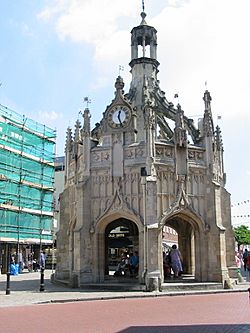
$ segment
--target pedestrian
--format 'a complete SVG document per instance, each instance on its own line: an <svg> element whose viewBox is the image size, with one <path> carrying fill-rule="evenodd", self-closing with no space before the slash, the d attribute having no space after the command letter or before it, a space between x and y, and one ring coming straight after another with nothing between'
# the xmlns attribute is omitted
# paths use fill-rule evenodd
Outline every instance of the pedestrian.
<svg viewBox="0 0 250 333"><path fill-rule="evenodd" d="M241 260L237 251L235 251L235 260L237 268L237 272L240 273L241 271Z"/></svg>
<svg viewBox="0 0 250 333"><path fill-rule="evenodd" d="M250 282L250 252L248 252L248 256L246 262L246 267L247 271L246 276L246 281L249 282Z"/></svg>
<svg viewBox="0 0 250 333"><path fill-rule="evenodd" d="M182 264L182 257L180 251L178 250L176 244L172 245L172 248L170 252L171 264L172 269L174 273L174 278L178 278L182 272L183 271Z"/></svg>
<svg viewBox="0 0 250 333"><path fill-rule="evenodd" d="M17 258L18 262L18 272L21 273L22 273L24 266L23 255L21 251L20 250L17 257L18 259Z"/></svg>
<svg viewBox="0 0 250 333"><path fill-rule="evenodd" d="M170 252L167 253L163 252L163 267L164 275L164 279L166 278L170 278L171 276L171 263Z"/></svg>
<svg viewBox="0 0 250 333"><path fill-rule="evenodd" d="M39 265L40 263L40 269L45 269L46 255L45 251L41 251L40 256Z"/></svg>
<svg viewBox="0 0 250 333"><path fill-rule="evenodd" d="M126 275L127 270L128 272L129 266L129 258L127 253L126 253L122 255L121 260L118 264L116 271L115 270L114 276L119 276Z"/></svg>
<svg viewBox="0 0 250 333"><path fill-rule="evenodd" d="M246 271L247 267L247 262L248 254L249 254L247 249L246 248L243 254L243 259L244 267L244 271Z"/></svg>
<svg viewBox="0 0 250 333"><path fill-rule="evenodd" d="M134 254L132 253L130 257L130 267L129 265L130 269L130 276L132 277L136 277L138 275L139 263L139 258L138 253L136 250Z"/></svg>

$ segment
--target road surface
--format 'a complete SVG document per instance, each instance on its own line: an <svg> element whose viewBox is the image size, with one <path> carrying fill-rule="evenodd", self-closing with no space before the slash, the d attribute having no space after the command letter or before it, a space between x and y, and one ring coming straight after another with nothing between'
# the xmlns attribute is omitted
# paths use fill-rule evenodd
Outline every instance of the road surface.
<svg viewBox="0 0 250 333"><path fill-rule="evenodd" d="M25 333L29 332L42 333L110 333L118 332L125 333L199 333L250 333L250 307L249 294L245 292L236 293L182 296L171 296L152 298L143 298L89 301L55 304L47 304L23 306L7 307L0 309L0 333Z"/></svg>

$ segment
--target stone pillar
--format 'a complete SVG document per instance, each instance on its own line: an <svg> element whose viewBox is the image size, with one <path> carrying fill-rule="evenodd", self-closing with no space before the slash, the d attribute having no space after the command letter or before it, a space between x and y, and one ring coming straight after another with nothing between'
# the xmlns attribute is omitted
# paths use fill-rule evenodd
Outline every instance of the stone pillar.
<svg viewBox="0 0 250 333"><path fill-rule="evenodd" d="M146 287L146 291L161 291L161 285L163 281L162 262L162 234L161 229L158 228L158 225L152 225L148 227L147 257L147 272L145 280Z"/></svg>
<svg viewBox="0 0 250 333"><path fill-rule="evenodd" d="M145 265L146 267L146 271L145 282L147 291L157 291L161 290L162 276L162 235L161 228L158 227L157 216L157 189L156 178L151 176L152 177L147 177L146 192L146 217L146 234L145 241L146 261Z"/></svg>

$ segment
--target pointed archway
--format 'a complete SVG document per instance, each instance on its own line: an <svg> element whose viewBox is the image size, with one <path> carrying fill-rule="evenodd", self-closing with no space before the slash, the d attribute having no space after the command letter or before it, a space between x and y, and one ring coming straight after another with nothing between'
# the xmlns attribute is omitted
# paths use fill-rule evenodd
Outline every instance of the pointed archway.
<svg viewBox="0 0 250 333"><path fill-rule="evenodd" d="M181 208L175 211L170 212L170 211L166 214L161 223L162 227L164 226L168 226L175 230L178 235L178 246L180 251L182 255L183 267L183 273L194 276L196 281L206 281L208 277L207 267L202 259L204 256L204 249L208 247L205 246L206 240L205 234L206 230L205 225L201 218L197 216L194 212L190 210L187 207L182 209Z"/></svg>
<svg viewBox="0 0 250 333"><path fill-rule="evenodd" d="M114 269L114 267L117 262L119 254L122 250L121 246L126 245L130 251L137 250L139 254L139 256L143 254L143 246L142 239L143 225L140 218L126 209L126 206L122 206L121 209L111 209L111 211L101 217L96 223L92 230L94 247L93 256L93 262L94 264L93 271L96 277L96 282L101 283L109 278L110 271ZM143 262L141 257L139 265L139 272L143 266ZM116 233L124 234L117 237L113 235ZM123 239L118 241L118 237ZM124 250L126 250L125 246Z"/></svg>
<svg viewBox="0 0 250 333"><path fill-rule="evenodd" d="M113 221L106 226L105 231L105 263L104 267L105 271L105 276L109 275L113 275L114 272L121 258L125 253L129 254L135 251L139 251L139 233L137 225L133 222L124 218L120 218Z"/></svg>
<svg viewBox="0 0 250 333"><path fill-rule="evenodd" d="M176 232L177 236L177 245L181 253L182 257L182 261L183 273L191 276L195 276L195 270L196 266L195 263L196 251L197 243L196 245L194 234L195 236L194 226L187 221L177 216L170 219L165 222L165 226L169 227ZM169 243L171 243L171 239L168 239L165 235L165 240Z"/></svg>

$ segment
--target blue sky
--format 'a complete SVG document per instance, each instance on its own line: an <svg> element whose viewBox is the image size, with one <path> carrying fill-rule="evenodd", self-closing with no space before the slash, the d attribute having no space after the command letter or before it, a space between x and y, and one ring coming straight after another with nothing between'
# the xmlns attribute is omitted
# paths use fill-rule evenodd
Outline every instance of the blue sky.
<svg viewBox="0 0 250 333"><path fill-rule="evenodd" d="M69 124L73 128L80 109L84 109L83 98L88 95L91 101L92 126L101 119L103 112L114 96L114 83L119 71L119 64L125 67L121 74L125 81L125 91L129 88L130 76L128 63L130 62L130 30L140 23L141 0L36 0L0 0L0 83L0 103L9 107L20 113L57 130L57 155L63 155L66 128ZM178 91L180 103L186 115L197 120L203 113L204 107L202 99L206 82L212 96L212 110L216 124L218 114L222 117L219 122L222 132L225 151L224 156L227 179L226 189L232 194L232 202L236 203L250 198L250 151L248 147L250 126L250 109L248 98L250 89L249 42L250 21L248 17L250 10L250 0L145 0L145 8L148 15L146 21L158 30L158 43L159 77L161 89L165 91L167 99L174 102L173 96Z"/></svg>

